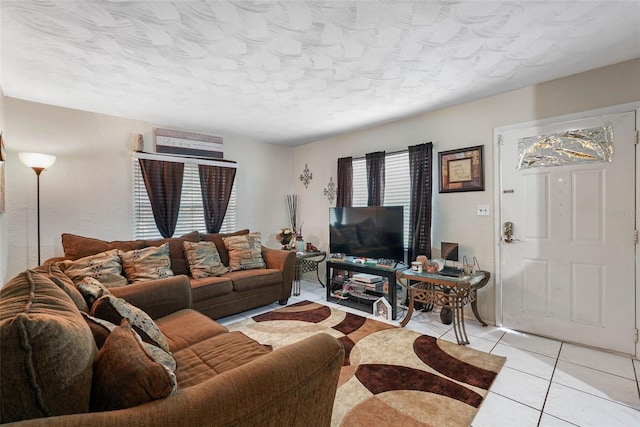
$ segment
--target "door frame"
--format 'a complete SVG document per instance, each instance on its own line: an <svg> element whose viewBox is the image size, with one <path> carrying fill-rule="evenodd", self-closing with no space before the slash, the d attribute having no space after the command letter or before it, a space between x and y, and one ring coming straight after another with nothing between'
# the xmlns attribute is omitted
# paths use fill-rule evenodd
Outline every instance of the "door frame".
<svg viewBox="0 0 640 427"><path fill-rule="evenodd" d="M493 133L493 141L495 149L493 153L494 194L493 198L495 241L494 253L495 310L495 322L498 327L503 326L502 278L501 273L502 251L501 241L502 229L501 190L502 186L501 159L501 134L507 131L528 127L549 125L561 122L585 119L598 116L636 111L636 135L640 126L640 101L638 101L569 114L550 118L535 120L494 128ZM635 301L634 322L636 330L640 330L640 282L638 277L640 273L640 252L636 244L635 263ZM636 143L636 164L635 168L636 188L636 198L635 202L636 216L635 228L639 231L640 213L640 154ZM635 357L640 359L640 342L635 343Z"/></svg>

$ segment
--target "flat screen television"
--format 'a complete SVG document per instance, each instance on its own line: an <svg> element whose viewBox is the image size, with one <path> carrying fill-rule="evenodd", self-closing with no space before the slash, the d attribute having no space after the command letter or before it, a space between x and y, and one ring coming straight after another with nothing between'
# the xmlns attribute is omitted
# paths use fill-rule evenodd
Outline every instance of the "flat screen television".
<svg viewBox="0 0 640 427"><path fill-rule="evenodd" d="M376 259L382 258L397 261L404 262L403 206L387 206L383 207L368 207L330 208L329 216L330 220L330 253L342 253L348 256Z"/></svg>

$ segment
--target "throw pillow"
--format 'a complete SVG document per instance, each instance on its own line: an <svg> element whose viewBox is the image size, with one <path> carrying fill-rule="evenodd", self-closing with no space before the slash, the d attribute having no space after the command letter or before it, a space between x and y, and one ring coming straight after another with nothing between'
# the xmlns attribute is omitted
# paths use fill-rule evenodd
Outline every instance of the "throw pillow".
<svg viewBox="0 0 640 427"><path fill-rule="evenodd" d="M115 249L108 251L78 259L74 261L70 260L61 261L57 264L63 272L73 280L76 284L86 277L93 277L107 287L112 287L123 286L127 284L127 280L122 274L122 265L118 254L120 250Z"/></svg>
<svg viewBox="0 0 640 427"><path fill-rule="evenodd" d="M170 277L174 275L171 267L171 263L169 255L169 243L156 247L149 247L120 254L125 274L128 280L132 283Z"/></svg>
<svg viewBox="0 0 640 427"><path fill-rule="evenodd" d="M128 319L123 319L122 323L110 333L98 355L94 367L93 384L91 394L91 411L102 411L123 409L137 406L151 401L168 397L176 390L176 379L174 374L161 363L153 359L133 330Z"/></svg>
<svg viewBox="0 0 640 427"><path fill-rule="evenodd" d="M105 342L112 330L116 328L116 325L108 321L94 317L88 314L83 312L82 314L84 319L90 328L94 338L98 351L102 348Z"/></svg>
<svg viewBox="0 0 640 427"><path fill-rule="evenodd" d="M120 324L124 318L129 319L133 328L141 337L146 342L156 345L166 351L169 352L169 346L164 336L156 324L146 312L128 303L123 298L117 298L110 294L101 296L93 305L90 314L95 317L106 320L115 324Z"/></svg>
<svg viewBox="0 0 640 427"><path fill-rule="evenodd" d="M184 250L191 274L192 278L202 278L214 276L219 276L227 272L228 268L222 264L216 245L212 242L206 242L183 242Z"/></svg>
<svg viewBox="0 0 640 427"><path fill-rule="evenodd" d="M76 285L79 292L83 297L88 307L92 306L96 300L105 295L110 293L107 288L95 279L88 277L85 278Z"/></svg>
<svg viewBox="0 0 640 427"><path fill-rule="evenodd" d="M187 241L192 242L196 242L200 241L200 236L198 231L193 231L179 237L175 237L156 240L149 240L145 241L146 245L156 247L168 243L169 245L169 253L171 261L171 268L174 274L178 275L182 274L187 275L189 274L188 266L184 256L183 247L183 242Z"/></svg>
<svg viewBox="0 0 640 427"><path fill-rule="evenodd" d="M215 243L223 265L228 266L229 264L229 259L228 252L223 239L227 237L249 234L250 229L244 229L231 233L224 234L220 233L209 233L201 234L200 237L202 241L207 241Z"/></svg>
<svg viewBox="0 0 640 427"><path fill-rule="evenodd" d="M222 238L229 253L229 267L231 271L266 268L266 265L261 254L261 235L258 231L244 235L234 236Z"/></svg>
<svg viewBox="0 0 640 427"><path fill-rule="evenodd" d="M44 275L25 270L7 283L0 290L0 423L67 414L88 412L94 361L97 351L91 331L83 320L77 307L65 292Z"/></svg>
<svg viewBox="0 0 640 427"><path fill-rule="evenodd" d="M146 246L144 241L113 241L109 242L93 238L64 233L62 236L62 244L66 258L73 260L100 253L116 249L124 251L129 251L142 248Z"/></svg>

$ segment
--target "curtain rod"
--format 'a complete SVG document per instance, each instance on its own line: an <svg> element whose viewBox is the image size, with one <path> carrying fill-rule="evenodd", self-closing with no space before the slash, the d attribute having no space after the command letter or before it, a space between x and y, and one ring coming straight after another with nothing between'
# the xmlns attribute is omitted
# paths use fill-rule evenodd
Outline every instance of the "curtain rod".
<svg viewBox="0 0 640 427"><path fill-rule="evenodd" d="M408 147L407 149L390 152L385 152L385 155L391 155L400 154L406 152L408 152ZM356 157L352 157L353 160L358 160L365 159L366 157L366 155L362 156Z"/></svg>
<svg viewBox="0 0 640 427"><path fill-rule="evenodd" d="M212 160L200 158L176 156L170 156L156 153L134 152L134 159L144 159L165 161L189 164L193 164L213 166L218 166L230 168L237 168L237 162L223 159L212 159Z"/></svg>

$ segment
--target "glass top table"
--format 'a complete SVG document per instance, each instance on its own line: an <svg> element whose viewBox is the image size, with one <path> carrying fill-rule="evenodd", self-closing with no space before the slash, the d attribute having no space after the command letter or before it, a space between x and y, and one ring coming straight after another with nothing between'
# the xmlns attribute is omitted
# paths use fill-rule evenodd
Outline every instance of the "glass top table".
<svg viewBox="0 0 640 427"><path fill-rule="evenodd" d="M399 284L407 289L408 295L408 311L400 325L404 327L411 319L414 308L414 303L432 304L441 307L451 309L453 316L453 328L458 344L464 345L469 343L464 322L464 306L470 303L475 316L484 327L488 325L480 318L477 308L477 290L485 286L490 278L490 273L485 271L478 271L468 276L456 277L444 276L436 273L418 272L409 269L396 272Z"/></svg>
<svg viewBox="0 0 640 427"><path fill-rule="evenodd" d="M318 281L323 287L325 286L320 279L318 265L326 259L326 251L309 252L305 251L303 252L296 252L296 260L292 290L292 294L296 296L300 295L300 287L301 275L305 273L315 271Z"/></svg>

